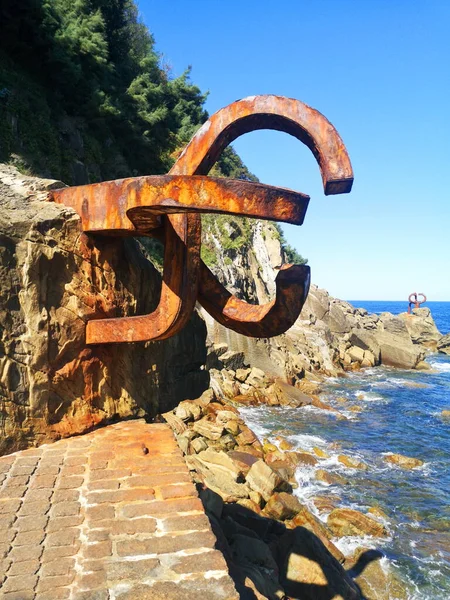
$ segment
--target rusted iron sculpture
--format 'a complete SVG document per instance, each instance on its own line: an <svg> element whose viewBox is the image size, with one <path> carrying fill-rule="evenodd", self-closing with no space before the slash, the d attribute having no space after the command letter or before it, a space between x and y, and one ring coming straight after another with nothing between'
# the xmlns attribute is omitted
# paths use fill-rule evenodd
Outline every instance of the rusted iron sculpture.
<svg viewBox="0 0 450 600"><path fill-rule="evenodd" d="M408 314L411 314L412 307L414 304L414 308L420 308L420 305L426 302L427 300L426 296L422 293L421 293L414 292L409 295L408 302L409 302L408 309ZM419 296L423 298L422 300L419 300Z"/></svg>
<svg viewBox="0 0 450 600"><path fill-rule="evenodd" d="M348 193L353 184L353 173L346 149L336 130L322 114L297 100L270 95L250 97L233 103L214 114L193 137L167 175L137 177L51 191L51 199L71 207L80 214L83 232L90 234L121 236L151 236L164 241L163 281L159 305L153 313L142 316L90 320L87 324L85 341L89 344L164 340L180 331L190 318L197 300L214 318L225 326L247 336L258 337L271 337L285 332L297 319L308 294L310 279L310 267L290 264L281 267L276 278L276 295L273 301L263 305L252 305L240 300L227 291L200 258L201 238L201 213L241 215L302 225L310 197L290 190L245 181L211 178L206 176L224 149L237 137L253 130L274 129L293 135L309 147L318 162L326 195Z"/></svg>

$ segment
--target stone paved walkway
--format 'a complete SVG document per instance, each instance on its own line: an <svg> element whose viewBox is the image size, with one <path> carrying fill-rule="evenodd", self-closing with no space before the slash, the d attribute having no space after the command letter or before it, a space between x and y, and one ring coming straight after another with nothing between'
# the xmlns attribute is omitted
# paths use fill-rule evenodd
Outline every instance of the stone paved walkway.
<svg viewBox="0 0 450 600"><path fill-rule="evenodd" d="M185 462L168 426L137 420L115 424L88 434L0 458L0 599L136 600L143 599L161 600L222 599L233 600L238 598L221 552L214 549L216 540L188 472Z"/></svg>

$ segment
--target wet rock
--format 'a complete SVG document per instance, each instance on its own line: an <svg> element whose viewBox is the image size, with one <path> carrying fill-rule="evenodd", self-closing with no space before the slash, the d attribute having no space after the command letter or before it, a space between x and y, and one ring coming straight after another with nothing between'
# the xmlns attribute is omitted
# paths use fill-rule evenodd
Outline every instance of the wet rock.
<svg viewBox="0 0 450 600"><path fill-rule="evenodd" d="M394 574L392 566L385 568L380 565L380 560L383 556L381 552L373 550L358 549L352 558L346 560L345 566L350 569L349 573L358 585L363 595L366 600L407 600L408 594L404 584Z"/></svg>
<svg viewBox="0 0 450 600"><path fill-rule="evenodd" d="M309 453L305 452L294 452L295 455L299 464L305 464L303 465L313 466L317 465L318 461L316 457Z"/></svg>
<svg viewBox="0 0 450 600"><path fill-rule="evenodd" d="M349 468L361 470L366 470L368 469L368 465L363 462L345 455L340 454L339 456L338 454L338 461L342 464Z"/></svg>
<svg viewBox="0 0 450 600"><path fill-rule="evenodd" d="M332 511L329 516L327 522L328 527L336 537L368 535L376 537L386 537L388 533L385 526L381 523L369 517L358 511L350 509L345 509L337 508Z"/></svg>
<svg viewBox="0 0 450 600"><path fill-rule="evenodd" d="M322 459L328 459L330 456L327 452L322 449L318 447L314 447L313 450L316 456Z"/></svg>
<svg viewBox="0 0 450 600"><path fill-rule="evenodd" d="M331 512L335 508L336 508L341 501L341 498L338 496L330 494L325 495L327 496L315 496L311 498L312 501L317 509L318 509L319 513L327 513Z"/></svg>
<svg viewBox="0 0 450 600"><path fill-rule="evenodd" d="M385 462L393 464L405 469L412 469L423 465L425 463L421 459L409 457L399 454L389 454L384 457Z"/></svg>
<svg viewBox="0 0 450 600"><path fill-rule="evenodd" d="M340 475L336 473L331 473L327 471L322 469L318 469L315 473L315 478L319 481L321 481L330 485L345 485L349 483L345 478Z"/></svg>

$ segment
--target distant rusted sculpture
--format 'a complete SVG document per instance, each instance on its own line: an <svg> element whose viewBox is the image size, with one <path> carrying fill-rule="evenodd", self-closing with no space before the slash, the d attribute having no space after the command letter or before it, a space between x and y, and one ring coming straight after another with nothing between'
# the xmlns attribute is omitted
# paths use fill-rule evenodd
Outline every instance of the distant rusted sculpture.
<svg viewBox="0 0 450 600"><path fill-rule="evenodd" d="M412 307L414 304L414 308L419 308L421 304L425 303L427 300L426 296L422 293L419 293L415 292L411 294L410 294L408 299L409 303L408 308L408 314L412 313L411 312ZM419 297L420 296L424 299L419 301Z"/></svg>
<svg viewBox="0 0 450 600"><path fill-rule="evenodd" d="M115 236L152 236L164 242L163 282L159 304L153 313L142 316L90 320L87 324L85 341L89 344L142 341L166 339L180 331L190 318L197 300L218 321L228 328L251 337L271 337L285 332L298 318L309 291L310 267L290 264L281 267L276 278L276 295L274 300L264 305L252 305L240 300L227 291L200 258L201 238L200 213L232 214L302 225L310 197L290 190L244 181L205 177L223 151L235 138L254 130L272 129L289 133L307 145L320 165L325 195L351 192L353 173L346 149L336 130L322 114L297 100L270 95L250 97L233 103L214 114L193 137L167 175L130 178L51 191L50 198L76 210L81 218L84 233Z"/></svg>

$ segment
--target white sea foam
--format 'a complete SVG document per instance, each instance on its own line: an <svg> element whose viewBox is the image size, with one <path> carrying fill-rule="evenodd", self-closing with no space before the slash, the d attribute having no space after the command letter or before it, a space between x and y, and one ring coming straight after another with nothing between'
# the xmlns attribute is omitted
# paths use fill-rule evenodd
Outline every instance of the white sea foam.
<svg viewBox="0 0 450 600"><path fill-rule="evenodd" d="M435 370L443 372L450 372L450 362L429 361L430 366Z"/></svg>

